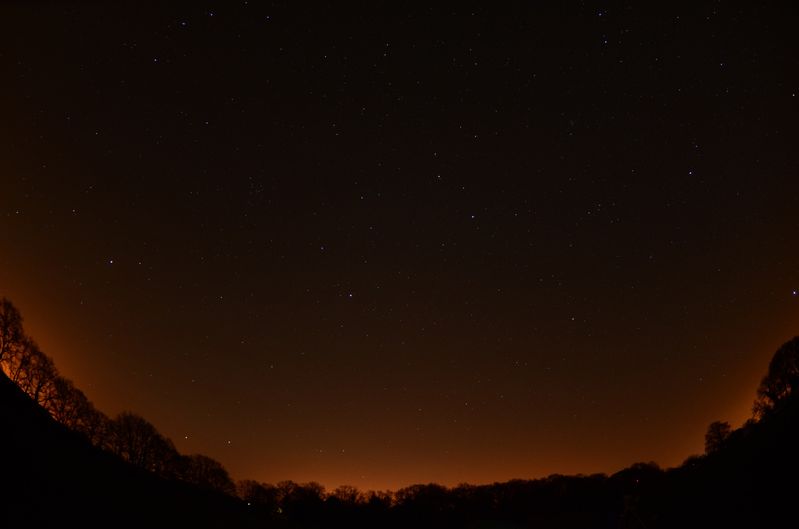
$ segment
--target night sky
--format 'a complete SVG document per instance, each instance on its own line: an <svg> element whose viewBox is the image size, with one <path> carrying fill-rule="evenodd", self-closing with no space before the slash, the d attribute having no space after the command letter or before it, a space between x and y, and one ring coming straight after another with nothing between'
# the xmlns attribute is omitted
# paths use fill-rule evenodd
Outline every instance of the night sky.
<svg viewBox="0 0 799 529"><path fill-rule="evenodd" d="M0 292L20 307L28 332L100 409L110 415L129 409L144 416L186 453L201 452L220 460L236 479L315 481L382 489L432 481L449 485L569 473L613 472L639 460L674 466L702 448L706 425L717 418L738 425L749 416L756 386L777 346L799 332L799 209L797 11L789 2L740 7L714 1L684 6L571 2L569 7L434 10L422 4L369 2L356 11L307 3L209 2L137 4L5 2L0 9Z"/></svg>

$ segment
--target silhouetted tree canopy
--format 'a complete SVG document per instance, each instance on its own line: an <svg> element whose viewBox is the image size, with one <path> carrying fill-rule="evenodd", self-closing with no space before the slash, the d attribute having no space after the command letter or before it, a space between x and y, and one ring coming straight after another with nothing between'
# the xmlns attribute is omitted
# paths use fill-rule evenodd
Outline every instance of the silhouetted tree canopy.
<svg viewBox="0 0 799 529"><path fill-rule="evenodd" d="M12 362L17 361L12 379L36 402L41 405L47 407L54 394L55 389L54 385L58 375L57 371L51 358L44 354L32 340L25 338L17 349L17 354L12 356Z"/></svg>
<svg viewBox="0 0 799 529"><path fill-rule="evenodd" d="M16 346L21 342L23 336L22 323L22 318L19 312L13 304L7 298L3 297L0 301L0 363L4 362L11 349Z"/></svg>
<svg viewBox="0 0 799 529"><path fill-rule="evenodd" d="M259 483L253 480L242 480L237 483L236 489L238 497L245 501L251 505L262 508L268 513L273 514L277 513L281 497L280 490L273 485Z"/></svg>
<svg viewBox="0 0 799 529"><path fill-rule="evenodd" d="M221 463L207 456L195 454L196 455L181 456L178 464L179 470L179 477L186 481L202 487L219 491L231 495L235 494L236 488L228 473Z"/></svg>
<svg viewBox="0 0 799 529"><path fill-rule="evenodd" d="M161 475L169 475L173 472L178 455L177 451L171 441L163 437L152 424L140 416L129 412L123 412L114 419L110 426L110 433L108 441L110 450L128 462Z"/></svg>
<svg viewBox="0 0 799 529"><path fill-rule="evenodd" d="M774 355L770 362L767 374L763 379L757 391L757 396L753 410L756 417L762 417L772 412L784 402L796 394L799 389L799 336L783 344Z"/></svg>
<svg viewBox="0 0 799 529"><path fill-rule="evenodd" d="M80 417L89 405L88 400L83 393L79 389L75 388L73 383L68 379L61 377L57 377L53 380L52 391L52 397L45 407L56 420L74 429L77 424Z"/></svg>
<svg viewBox="0 0 799 529"><path fill-rule="evenodd" d="M156 428L142 417L129 412L124 412L112 420L95 408L86 395L69 380L59 375L52 359L41 351L37 344L24 332L21 314L7 298L1 298L0 303L0 367L7 377L53 417L56 421L81 434L94 445L115 454L127 462L168 478L179 479L231 495L235 493L235 487L227 472L219 462L202 455L180 456L172 442L158 432Z"/></svg>
<svg viewBox="0 0 799 529"><path fill-rule="evenodd" d="M363 498L362 493L357 488L347 485L342 485L333 490L329 497L331 497L344 504L353 505L359 503Z"/></svg>
<svg viewBox="0 0 799 529"><path fill-rule="evenodd" d="M719 421L715 421L709 425L705 438L705 452L709 454L718 451L730 435L732 431L731 425L727 422Z"/></svg>

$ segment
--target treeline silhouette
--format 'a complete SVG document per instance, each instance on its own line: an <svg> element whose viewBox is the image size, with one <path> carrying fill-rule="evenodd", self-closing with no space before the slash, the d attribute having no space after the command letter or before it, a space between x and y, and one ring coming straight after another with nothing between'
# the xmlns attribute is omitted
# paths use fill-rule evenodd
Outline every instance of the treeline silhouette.
<svg viewBox="0 0 799 529"><path fill-rule="evenodd" d="M221 464L202 455L180 455L171 442L142 417L126 412L112 419L99 412L74 384L59 376L52 362L24 332L20 314L6 298L0 305L0 364L5 375L54 419L103 452L152 476L152 483L186 483L196 493L176 492L165 485L183 503L180 512L202 510L213 503L222 522L212 522L210 518L196 518L192 526L319 528L323 527L450 528L496 528L546 527L572 528L773 527L788 519L797 520L793 505L797 498L799 470L799 336L784 344L775 354L756 393L752 417L738 429L718 420L709 425L705 438L705 454L690 456L680 467L664 470L654 463L637 463L612 475L554 475L541 479L449 487L433 484L419 484L393 491L362 491L346 485L327 492L319 483L282 482L272 485L245 479L234 484ZM36 499L45 508L57 504L60 498L45 494ZM158 499L142 499L129 509L148 510L148 503ZM114 479L138 479L136 474L121 472ZM65 456L58 455L51 464L57 465ZM230 504L213 499L228 496Z"/></svg>
<svg viewBox="0 0 799 529"><path fill-rule="evenodd" d="M169 479L176 479L229 494L235 494L235 486L224 467L218 462L204 455L183 455L178 452L171 440L159 433L155 426L142 417L132 412L124 412L111 419L96 408L81 390L69 380L59 374L52 359L40 350L34 340L24 332L22 315L9 299L3 297L0 301L0 366L8 378L17 385L36 403L48 411L56 421L81 434L93 445L112 453L132 464Z"/></svg>

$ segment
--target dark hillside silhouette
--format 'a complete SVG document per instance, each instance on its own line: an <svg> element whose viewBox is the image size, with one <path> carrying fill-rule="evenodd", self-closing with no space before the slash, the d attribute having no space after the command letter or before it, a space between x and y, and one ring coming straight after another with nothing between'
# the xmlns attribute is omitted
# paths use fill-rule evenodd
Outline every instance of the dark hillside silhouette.
<svg viewBox="0 0 799 529"><path fill-rule="evenodd" d="M25 334L21 314L9 300L3 297L0 301L0 370L36 403L49 412L54 419L68 428L84 436L92 445L114 454L125 461L162 477L180 480L231 495L235 493L235 486L224 467L218 462L204 455L183 455L178 452L172 442L158 432L155 426L139 415L126 411L112 419L96 409L86 395L69 380L60 375L52 359L41 351L32 338Z"/></svg>
<svg viewBox="0 0 799 529"><path fill-rule="evenodd" d="M796 381L795 377L781 399L758 420L750 420L743 427L725 434L704 457L691 458L680 467L667 473L662 481L641 495L641 515L650 521L649 527L672 527L689 525L695 527L795 527L799 518L796 503L799 493L799 399L795 393ZM764 385L775 375L784 380L783 375L775 372L773 360L769 373L764 380ZM799 340L795 338L778 350L778 355L788 347L795 347Z"/></svg>

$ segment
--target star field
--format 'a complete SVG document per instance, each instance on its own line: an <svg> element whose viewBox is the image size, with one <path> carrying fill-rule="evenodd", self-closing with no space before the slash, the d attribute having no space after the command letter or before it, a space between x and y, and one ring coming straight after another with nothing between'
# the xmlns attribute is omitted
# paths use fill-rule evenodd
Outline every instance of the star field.
<svg viewBox="0 0 799 529"><path fill-rule="evenodd" d="M797 285L797 62L789 7L704 5L647 7L605 3L495 11L471 7L343 10L336 6L203 2L154 7L10 4L0 9L13 24L0 37L1 96L7 104L0 136L0 294L14 299L26 316L26 326L66 375L109 415L127 408L143 414L185 452L203 452L223 462L234 477L392 488L415 482L479 482L562 473L611 472L642 459L673 465L701 450L703 430L712 419L742 421L748 416L752 392L774 348L795 332Z"/></svg>

